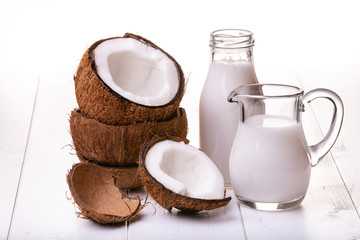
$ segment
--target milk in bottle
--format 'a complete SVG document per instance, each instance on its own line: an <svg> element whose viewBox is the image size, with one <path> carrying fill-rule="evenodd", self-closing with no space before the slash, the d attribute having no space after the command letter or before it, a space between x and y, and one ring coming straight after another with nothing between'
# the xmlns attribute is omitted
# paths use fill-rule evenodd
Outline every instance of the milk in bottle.
<svg viewBox="0 0 360 240"><path fill-rule="evenodd" d="M240 117L236 106L228 103L227 98L230 92L235 88L243 84L258 83L254 68L253 59L253 50L254 40L251 32L245 30L233 29L226 29L224 30L218 30L211 33L210 48L211 46L211 60L206 81L203 88L200 100L200 147L215 163L223 174L226 183L230 185L229 166L229 161L230 153Z"/></svg>

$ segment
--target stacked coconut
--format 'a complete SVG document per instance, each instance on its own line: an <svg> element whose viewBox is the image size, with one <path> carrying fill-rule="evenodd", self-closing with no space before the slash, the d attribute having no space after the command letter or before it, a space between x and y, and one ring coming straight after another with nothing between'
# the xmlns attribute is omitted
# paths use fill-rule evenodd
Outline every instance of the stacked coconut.
<svg viewBox="0 0 360 240"><path fill-rule="evenodd" d="M131 34L125 34L125 36L101 40L96 42L86 51L81 60L74 78L76 97L79 107L71 112L70 121L70 128L74 146L81 163L73 166L68 175L68 182L75 201L78 205L82 215L100 222L112 222L117 220L121 221L136 214L139 208L140 200L136 201L130 212L120 207L118 212L111 213L114 209L96 211L100 208L92 205L104 206L109 205L108 199L113 199L113 195L105 197L109 191L100 191L98 186L106 184L113 190L109 192L116 192L113 185L118 188L123 189L137 188L143 185L139 173L138 162L140 150L143 144L154 136L163 135L172 135L186 137L187 131L187 120L185 110L179 107L184 91L184 76L180 65L169 55L150 41L139 36ZM98 215L103 215L103 219Z"/></svg>
<svg viewBox="0 0 360 240"><path fill-rule="evenodd" d="M100 223L110 223L121 222L132 218L141 210L141 200L137 197L129 197L122 189L128 189L140 187L145 183L146 189L160 205L168 209L175 207L186 210L195 211L211 209L225 205L230 199L224 197L224 189L220 189L220 200L207 202L203 205L200 201L190 202L196 206L186 204L188 198L178 198L179 193L174 192L156 180L152 176L143 163L140 168L139 158L144 163L146 154L152 145L162 140L170 140L174 135L177 142L182 141L187 144L187 120L185 110L179 106L184 93L185 86L184 75L180 66L170 55L148 40L140 36L126 33L123 37L118 37L101 40L96 42L86 51L81 60L74 78L76 97L79 107L71 112L70 121L70 128L74 146L81 163L74 165L68 174L67 178L70 190L82 216L96 221ZM172 200L162 203L162 197ZM180 205L173 202L183 201ZM171 153L170 158L177 154Z"/></svg>

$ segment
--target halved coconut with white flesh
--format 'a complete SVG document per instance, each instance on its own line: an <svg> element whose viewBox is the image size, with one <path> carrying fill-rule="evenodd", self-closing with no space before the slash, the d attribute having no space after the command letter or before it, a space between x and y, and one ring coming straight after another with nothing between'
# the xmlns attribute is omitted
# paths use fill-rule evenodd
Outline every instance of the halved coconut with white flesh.
<svg viewBox="0 0 360 240"><path fill-rule="evenodd" d="M109 125L90 118L85 117L79 109L72 110L70 118L70 128L74 146L78 155L83 157L89 161L108 166L118 167L138 165L139 154L143 144L151 138L158 135L173 135L182 137L186 137L188 128L187 119L185 109L179 108L171 118L167 121L138 123L134 124L118 126Z"/></svg>
<svg viewBox="0 0 360 240"><path fill-rule="evenodd" d="M118 223L133 219L142 208L140 197L131 197L117 187L115 186L113 177L105 170L93 164L85 163L81 163L79 164L75 164L69 172L67 176L67 180L72 196L80 211L78 214L86 218L102 224Z"/></svg>
<svg viewBox="0 0 360 240"><path fill-rule="evenodd" d="M117 37L100 40L94 43L84 54L74 77L76 97L81 111L84 115L90 118L96 119L107 124L116 125L132 124L137 122L152 121L160 121L167 120L172 117L178 108L184 92L184 75L180 66L173 57L151 42L143 37L128 33L123 37Z"/></svg>
<svg viewBox="0 0 360 240"><path fill-rule="evenodd" d="M229 197L225 198L225 184L224 179L217 167L204 153L188 144L188 140L183 138L168 136L156 137L144 144L140 154L140 162L142 178L147 191L157 203L169 211L174 208L185 211L193 212L218 208L226 205L232 199Z"/></svg>

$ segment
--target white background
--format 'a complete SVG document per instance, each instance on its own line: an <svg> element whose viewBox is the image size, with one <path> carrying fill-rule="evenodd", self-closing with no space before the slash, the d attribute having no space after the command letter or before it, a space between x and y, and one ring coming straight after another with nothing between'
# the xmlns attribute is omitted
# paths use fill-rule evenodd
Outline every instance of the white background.
<svg viewBox="0 0 360 240"><path fill-rule="evenodd" d="M208 41L210 31L223 28L243 28L253 31L256 40L255 59L258 68L264 66L284 65L292 67L305 66L360 64L360 13L360 4L355 1L246 1L237 0L197 1L192 0L172 1L123 0L113 1L72 1L61 0L25 1L8 1L0 0L0 71L15 71L41 73L48 72L75 72L78 63L86 48L97 40L114 36L121 36L126 32L131 32L149 39L174 56L182 66L186 75L191 75L191 81L202 82L206 76L209 53Z"/></svg>

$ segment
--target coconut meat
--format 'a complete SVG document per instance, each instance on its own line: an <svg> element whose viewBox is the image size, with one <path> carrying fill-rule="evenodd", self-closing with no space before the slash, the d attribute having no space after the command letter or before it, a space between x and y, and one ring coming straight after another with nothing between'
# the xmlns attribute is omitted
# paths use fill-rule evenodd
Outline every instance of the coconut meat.
<svg viewBox="0 0 360 240"><path fill-rule="evenodd" d="M220 199L224 198L225 187L224 178L212 160L203 152L183 142L178 142L170 140L166 140L157 143L148 150L145 160L145 166L149 173L159 182L172 191L179 194L190 197L204 199Z"/></svg>
<svg viewBox="0 0 360 240"><path fill-rule="evenodd" d="M173 61L161 51L152 47L141 41L131 38L115 38L103 42L95 48L94 53L97 73L107 86L123 97L133 102L144 105L151 106L160 106L169 103L175 96L179 87L179 82L177 70Z"/></svg>

